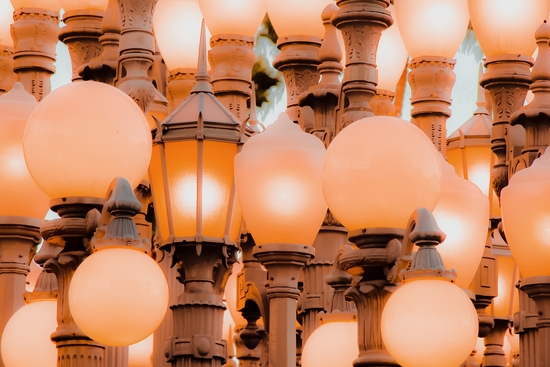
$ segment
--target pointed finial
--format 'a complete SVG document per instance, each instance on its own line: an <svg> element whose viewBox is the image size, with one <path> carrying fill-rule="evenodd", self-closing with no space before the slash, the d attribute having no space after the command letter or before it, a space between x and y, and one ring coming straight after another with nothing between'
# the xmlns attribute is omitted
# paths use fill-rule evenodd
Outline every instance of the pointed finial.
<svg viewBox="0 0 550 367"><path fill-rule="evenodd" d="M549 44L550 38L550 26L545 20L543 24L537 29L535 33L535 37L538 49L538 53L537 58L532 69L532 76L533 82L540 80L550 80L550 48Z"/></svg>
<svg viewBox="0 0 550 367"><path fill-rule="evenodd" d="M213 93L212 87L210 83L210 77L207 70L206 28L204 18L201 25L198 59L196 78L197 83L191 93L196 93L200 92L209 93Z"/></svg>
<svg viewBox="0 0 550 367"><path fill-rule="evenodd" d="M260 131L256 113L256 91L255 84L256 83L252 82L251 86L252 94L251 92L250 103L250 116L248 121L249 127L253 130L255 134L262 132Z"/></svg>

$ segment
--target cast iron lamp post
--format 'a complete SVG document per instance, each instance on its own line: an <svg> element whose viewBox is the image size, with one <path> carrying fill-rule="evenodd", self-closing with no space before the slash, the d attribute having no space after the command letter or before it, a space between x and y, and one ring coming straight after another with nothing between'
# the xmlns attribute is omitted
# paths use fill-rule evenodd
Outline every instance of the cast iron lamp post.
<svg viewBox="0 0 550 367"><path fill-rule="evenodd" d="M261 134L252 137L235 159L236 184L247 227L254 237L257 246L254 250L254 255L267 269L267 297L269 301L269 316L264 315L269 321L269 364L286 367L294 367L296 363L296 345L294 336L296 332L296 301L300 293L297 287L299 271L314 254L312 245L327 210L323 197L321 185L321 172L325 149L323 143L315 137L304 132L284 114Z"/></svg>

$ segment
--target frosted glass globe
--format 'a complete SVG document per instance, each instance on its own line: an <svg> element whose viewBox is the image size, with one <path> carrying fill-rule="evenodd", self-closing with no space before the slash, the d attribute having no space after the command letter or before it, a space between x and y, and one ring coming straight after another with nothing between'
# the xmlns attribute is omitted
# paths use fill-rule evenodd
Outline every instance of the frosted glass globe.
<svg viewBox="0 0 550 367"><path fill-rule="evenodd" d="M22 8L35 8L44 9L56 12L59 12L61 9L61 5L58 0L11 0L12 5L15 10Z"/></svg>
<svg viewBox="0 0 550 367"><path fill-rule="evenodd" d="M317 367L321 366L340 367L351 367L353 361L358 358L358 328L357 321L336 321L325 323L319 326L309 337L303 349L301 362L303 367Z"/></svg>
<svg viewBox="0 0 550 367"><path fill-rule="evenodd" d="M24 152L27 165L32 176L40 188L52 199L70 197L87 197L104 198L108 187L115 177L125 177L135 188L146 174L151 154L152 144L150 131L144 114L132 99L117 88L98 82L87 81L67 84L46 96L32 114L27 124L24 139Z"/></svg>
<svg viewBox="0 0 550 367"><path fill-rule="evenodd" d="M508 244L519 269L523 277L544 276L550 275L550 268L547 264L550 260L550 239L548 232L550 221L550 201L546 199L550 188L550 151L546 151L540 158L536 159L530 167L519 171L512 177L508 186L502 190L501 199L502 218Z"/></svg>
<svg viewBox="0 0 550 367"><path fill-rule="evenodd" d="M148 337L162 322L168 307L168 288L166 278L157 263L143 252L127 248L107 248L96 252L84 260L74 274L69 290L69 303L72 314L79 327L91 338L106 345L119 346L134 344Z"/></svg>
<svg viewBox="0 0 550 367"><path fill-rule="evenodd" d="M378 227L395 228L404 228L412 212L422 206L432 211L437 202L440 188L441 170L438 153L431 142L423 132L409 122L395 117L379 116L358 120L341 131L329 146L323 168L323 190L327 204L334 216L349 230Z"/></svg>
<svg viewBox="0 0 550 367"><path fill-rule="evenodd" d="M253 37L258 29L267 11L266 0L199 0L199 5L208 28L213 35L226 34L241 35Z"/></svg>
<svg viewBox="0 0 550 367"><path fill-rule="evenodd" d="M399 29L411 58L423 56L436 56L453 58L462 42L469 23L468 3L464 0L395 0L395 12Z"/></svg>
<svg viewBox="0 0 550 367"><path fill-rule="evenodd" d="M476 344L478 332L478 317L472 302L460 288L450 282L439 279L422 279L407 282L400 286L391 296L384 308L381 321L382 337L388 351L402 367L455 367L461 365L468 357Z"/></svg>
<svg viewBox="0 0 550 367"><path fill-rule="evenodd" d="M159 0L155 8L153 18L155 37L159 48L167 67L171 71L180 68L197 68L200 35L200 31L203 17L197 0ZM206 39L207 45L209 45L210 33L206 28ZM173 35L186 35L183 37L177 37Z"/></svg>
<svg viewBox="0 0 550 367"><path fill-rule="evenodd" d="M56 345L51 341L50 337L57 327L57 300L43 300L30 303L19 309L10 319L6 325L2 335L0 350L3 362L5 367L57 367L57 352Z"/></svg>
<svg viewBox="0 0 550 367"><path fill-rule="evenodd" d="M23 142L25 127L30 116L38 105L36 99L26 91L21 83L17 82L9 92L0 96L0 172L2 172L2 179L0 179L0 216L18 216L35 218L41 221L49 210L50 199L38 186L31 176L26 164L23 149Z"/></svg>
<svg viewBox="0 0 550 367"><path fill-rule="evenodd" d="M477 39L486 57L508 54L520 54L528 56L532 55L536 47L534 35L536 30L548 16L546 0L482 0L468 0L472 26Z"/></svg>
<svg viewBox="0 0 550 367"><path fill-rule="evenodd" d="M108 5L108 0L59 0L61 5L65 12L80 10L94 10L105 11Z"/></svg>
<svg viewBox="0 0 550 367"><path fill-rule="evenodd" d="M13 15L14 9L11 2L5 0L0 2L0 46L14 47L12 36L11 35L10 26L13 22Z"/></svg>
<svg viewBox="0 0 550 367"><path fill-rule="evenodd" d="M489 219L489 200L474 183L458 177L453 167L441 157L443 174L439 199L437 205L432 212L440 228L446 235L445 239L437 248L447 269L456 269L457 275L455 283L459 288L467 289L475 276L485 248Z"/></svg>
<svg viewBox="0 0 550 367"><path fill-rule="evenodd" d="M396 20L394 6L390 5L388 9L391 13L395 23L389 28L383 31L378 46L376 59L378 74L378 81L377 88L393 91L395 88L407 63L408 57L408 52L403 42Z"/></svg>
<svg viewBox="0 0 550 367"><path fill-rule="evenodd" d="M242 151L235 156L235 181L238 197L246 224L253 236L257 245L277 243L282 244L291 244L312 245L326 214L327 207L323 195L321 184L322 165L326 150L322 142L317 138L302 131L298 125L291 121L286 113L281 113L278 119L263 132L250 138L244 145Z"/></svg>
<svg viewBox="0 0 550 367"><path fill-rule="evenodd" d="M267 0L267 7L268 15L279 38L301 35L302 36L313 36L323 38L325 32L321 17L323 11L327 5L334 2L334 0L302 0L298 1L292 0Z"/></svg>
<svg viewBox="0 0 550 367"><path fill-rule="evenodd" d="M150 336L143 340L137 343L130 345L128 349L128 367L153 367L152 358L153 350L154 334L151 334Z"/></svg>

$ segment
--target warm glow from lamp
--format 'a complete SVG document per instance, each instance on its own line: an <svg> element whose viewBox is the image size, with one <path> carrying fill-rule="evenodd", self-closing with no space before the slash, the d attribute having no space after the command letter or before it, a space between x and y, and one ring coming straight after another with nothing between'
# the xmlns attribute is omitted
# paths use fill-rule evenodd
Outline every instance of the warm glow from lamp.
<svg viewBox="0 0 550 367"><path fill-rule="evenodd" d="M509 247L523 277L542 276L550 276L550 268L547 264L550 260L550 201L545 199L550 191L550 156L548 151L534 161L531 167L519 171L512 177L509 184L501 193L501 204L503 225Z"/></svg>
<svg viewBox="0 0 550 367"><path fill-rule="evenodd" d="M292 0L266 0L268 15L279 38L294 36L313 36L323 38L325 32L323 24L321 19L321 15L326 6L333 2L333 0L302 0L298 1Z"/></svg>
<svg viewBox="0 0 550 367"><path fill-rule="evenodd" d="M60 3L65 12L75 11L80 10L94 10L105 11L108 5L108 0L59 0Z"/></svg>
<svg viewBox="0 0 550 367"><path fill-rule="evenodd" d="M195 69L197 66L200 32L203 17L197 0L159 0L155 8L153 19L155 36L157 43L167 67L171 71L180 68L190 68ZM210 39L210 34L207 29L207 39ZM173 36L175 35L186 35L184 36Z"/></svg>
<svg viewBox="0 0 550 367"><path fill-rule="evenodd" d="M398 28L395 16L395 9L393 5L389 5L388 9L391 13L395 23L389 28L383 31L378 45L377 54L378 83L377 88L393 91L395 88L407 63L408 53Z"/></svg>
<svg viewBox="0 0 550 367"><path fill-rule="evenodd" d="M130 345L128 349L128 367L153 367L152 358L153 350L154 334L151 335L140 342Z"/></svg>
<svg viewBox="0 0 550 367"><path fill-rule="evenodd" d="M472 302L460 288L450 282L440 279L423 279L406 281L391 296L384 308L381 323L382 335L385 345L398 364L404 367L456 367L463 363L471 353L476 343L478 331L478 317Z"/></svg>
<svg viewBox="0 0 550 367"><path fill-rule="evenodd" d="M467 29L469 21L468 5L465 0L395 0L395 10L398 26L403 40L411 58L423 56L436 56L453 58L461 44Z"/></svg>
<svg viewBox="0 0 550 367"><path fill-rule="evenodd" d="M31 176L27 167L23 151L23 137L27 121L37 106L37 100L26 91L21 83L15 83L12 89L7 93L0 96L0 171L2 175L0 182L0 190L2 194L0 198L0 216L16 216L29 217L42 220L48 211L50 199L37 185Z"/></svg>
<svg viewBox="0 0 550 367"><path fill-rule="evenodd" d="M513 317L514 313L519 311L519 297L518 292L515 286L519 279L519 275L517 269L514 259L510 256L501 255L496 255L498 271L498 293L497 297L493 298L491 307L488 309L488 313L492 316L504 318L508 318Z"/></svg>
<svg viewBox="0 0 550 367"><path fill-rule="evenodd" d="M44 9L56 12L59 12L61 9L61 5L58 0L10 0L15 10L22 8L33 8Z"/></svg>
<svg viewBox="0 0 550 367"><path fill-rule="evenodd" d="M228 308L229 313L237 326L245 326L247 322L237 308L237 299L239 292L237 288L237 276L241 271L244 265L241 261L240 263L234 263L233 265L232 272L227 281L226 286L225 298Z"/></svg>
<svg viewBox="0 0 550 367"><path fill-rule="evenodd" d="M69 197L87 197L104 198L107 189L114 178L122 176L128 179L132 187L136 187L146 174L151 154L151 136L145 116L134 101L125 93L114 87L101 83L88 81L68 84L52 92L44 98L29 119L25 132L24 149L26 162L32 176L43 191L53 199Z"/></svg>
<svg viewBox="0 0 550 367"><path fill-rule="evenodd" d="M14 9L11 2L4 0L0 2L0 46L14 47L13 40L11 36L10 26L13 22L13 15Z"/></svg>
<svg viewBox="0 0 550 367"><path fill-rule="evenodd" d="M1 345L0 349L3 363L5 367L53 367L57 366L57 352L56 345L51 341L50 336L57 328L57 300L48 299L33 302L26 305L21 308L11 317L6 326L2 335ZM30 347L33 351L28 351Z"/></svg>
<svg viewBox="0 0 550 367"><path fill-rule="evenodd" d="M69 290L69 303L72 314L77 324L90 338L107 345L118 346L134 344L148 337L161 324L168 307L168 287L166 279L162 271L153 259L141 251L129 248L106 248L95 252L90 256L79 266L74 275Z"/></svg>
<svg viewBox="0 0 550 367"><path fill-rule="evenodd" d="M441 157L443 174L441 182L441 189L438 203L432 212L441 230L446 234L446 238L437 248L447 269L455 269L457 273L455 284L459 287L464 289L468 288L476 273L484 251L487 237L489 214L489 202L486 196L472 183L457 176L452 166Z"/></svg>
<svg viewBox="0 0 550 367"><path fill-rule="evenodd" d="M335 321L323 323L311 334L303 348L301 362L302 367L317 367L321 366L340 367L347 367L352 366L352 362L358 358L358 328L356 319L346 321Z"/></svg>
<svg viewBox="0 0 550 367"><path fill-rule="evenodd" d="M488 57L507 54L520 54L528 56L532 55L536 47L534 36L536 30L548 15L546 0L532 0L528 1L522 0L468 0L472 26L477 39L484 53Z"/></svg>
<svg viewBox="0 0 550 367"><path fill-rule="evenodd" d="M258 29L266 13L267 9L266 0L199 0L199 5L209 30L213 35L226 34L241 35L253 37Z"/></svg>
<svg viewBox="0 0 550 367"><path fill-rule="evenodd" d="M235 159L235 174L237 191L243 214L247 227L253 235L257 245L276 243L312 245L325 216L327 207L323 197L321 182L322 165L325 154L325 147L319 139L302 131L299 126L291 121L286 114L282 112L277 120L261 134L256 135L249 139Z"/></svg>
<svg viewBox="0 0 550 367"><path fill-rule="evenodd" d="M326 201L332 213L349 230L378 227L404 228L412 212L418 208L424 207L431 211L437 203L440 188L441 174L439 156L432 143L423 132L409 122L395 117L379 116L358 120L341 131L329 146L323 168L323 189Z"/></svg>

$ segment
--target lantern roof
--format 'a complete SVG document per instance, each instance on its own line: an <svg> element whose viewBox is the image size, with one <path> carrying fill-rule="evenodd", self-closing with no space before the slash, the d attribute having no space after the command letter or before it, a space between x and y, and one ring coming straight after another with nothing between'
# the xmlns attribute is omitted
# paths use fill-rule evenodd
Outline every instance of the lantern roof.
<svg viewBox="0 0 550 367"><path fill-rule="evenodd" d="M170 113L162 122L157 121L157 127L152 129L155 142L177 140L211 140L228 142L243 143L243 137L252 135L252 131L226 108L214 95L207 68L207 64L204 21L203 20L196 78L197 83L191 92L190 96ZM156 133L160 130L161 134Z"/></svg>

